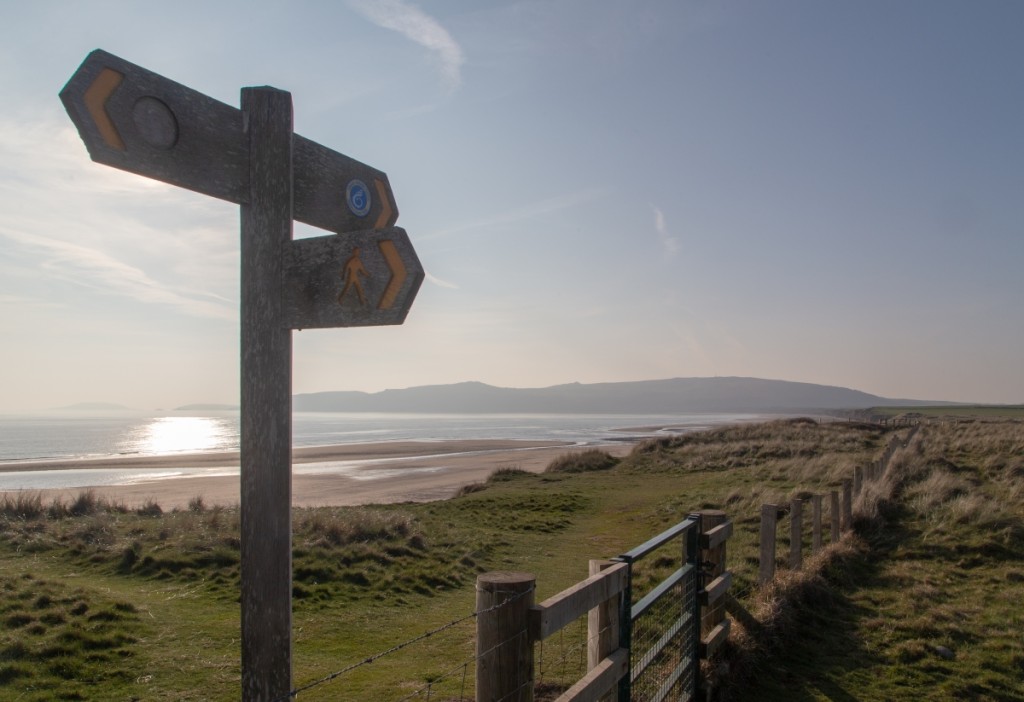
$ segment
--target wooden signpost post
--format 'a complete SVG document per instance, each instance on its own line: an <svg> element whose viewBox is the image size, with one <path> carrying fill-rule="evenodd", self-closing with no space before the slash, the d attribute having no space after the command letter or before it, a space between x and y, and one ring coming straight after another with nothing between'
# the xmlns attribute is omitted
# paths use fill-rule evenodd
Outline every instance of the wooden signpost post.
<svg viewBox="0 0 1024 702"><path fill-rule="evenodd" d="M239 110L101 50L90 53L59 95L93 160L241 205L241 563L242 691L244 700L286 699L291 691L291 329L402 324L425 275L405 230L393 226L399 213L386 174L293 133L291 94L268 87L242 88ZM330 236L292 240L293 219L336 233Z"/></svg>

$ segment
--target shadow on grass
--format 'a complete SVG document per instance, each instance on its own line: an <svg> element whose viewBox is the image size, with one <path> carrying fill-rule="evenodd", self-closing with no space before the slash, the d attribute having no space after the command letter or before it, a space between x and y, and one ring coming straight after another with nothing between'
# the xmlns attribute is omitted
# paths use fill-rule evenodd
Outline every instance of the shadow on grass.
<svg viewBox="0 0 1024 702"><path fill-rule="evenodd" d="M878 616L877 612L852 596L861 589L884 582L883 564L898 547L917 534L910 526L907 512L900 506L888 504L883 520L858 524L861 535L846 548L837 550L824 565L819 576L794 577L794 583L779 593L765 621L744 623L744 612L731 612L747 638L741 647L730 646L726 655L731 670L723 676L721 699L802 702L825 698L837 702L856 702L864 699L859 685L854 686L859 671L869 677L871 670L890 662L866 648L858 633L858 623Z"/></svg>

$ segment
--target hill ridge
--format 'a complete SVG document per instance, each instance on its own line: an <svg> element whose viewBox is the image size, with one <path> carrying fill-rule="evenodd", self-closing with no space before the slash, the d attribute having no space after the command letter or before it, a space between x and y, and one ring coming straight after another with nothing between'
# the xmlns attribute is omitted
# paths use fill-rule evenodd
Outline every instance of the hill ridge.
<svg viewBox="0 0 1024 702"><path fill-rule="evenodd" d="M295 394L292 407L297 411L476 413L613 413L639 414L727 412L782 413L866 408L875 406L943 404L929 401L886 398L848 388L801 382L733 376L722 376L594 383L569 383L537 388L507 388L476 381L418 386L402 389L389 389L373 393L358 391L329 391Z"/></svg>

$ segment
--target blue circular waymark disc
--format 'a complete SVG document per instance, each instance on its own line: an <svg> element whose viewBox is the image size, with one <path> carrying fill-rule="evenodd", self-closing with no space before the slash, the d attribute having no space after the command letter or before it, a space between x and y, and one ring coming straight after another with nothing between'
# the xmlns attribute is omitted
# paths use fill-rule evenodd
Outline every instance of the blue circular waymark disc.
<svg viewBox="0 0 1024 702"><path fill-rule="evenodd" d="M353 180L348 183L346 190L346 202L351 212L358 217L365 217L369 212L371 208L371 197L370 192L366 185L360 180Z"/></svg>

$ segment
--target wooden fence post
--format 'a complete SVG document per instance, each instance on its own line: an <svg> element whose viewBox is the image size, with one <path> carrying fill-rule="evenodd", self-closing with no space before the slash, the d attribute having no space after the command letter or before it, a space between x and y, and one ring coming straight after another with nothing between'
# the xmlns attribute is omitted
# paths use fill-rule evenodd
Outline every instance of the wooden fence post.
<svg viewBox="0 0 1024 702"><path fill-rule="evenodd" d="M831 538L831 543L838 542L840 535L840 499L838 491L831 491L830 496L830 516Z"/></svg>
<svg viewBox="0 0 1024 702"><path fill-rule="evenodd" d="M776 538L776 525L779 506L772 504L763 504L761 511L760 540L760 555L759 584L764 585L768 583L774 578L775 572Z"/></svg>
<svg viewBox="0 0 1024 702"><path fill-rule="evenodd" d="M842 530L847 531L852 530L852 480L848 479L842 479Z"/></svg>
<svg viewBox="0 0 1024 702"><path fill-rule="evenodd" d="M587 662L587 671L593 670L606 658L619 648L619 598L623 595L619 594L588 611ZM616 564L614 561L593 559L589 561L589 575L593 576ZM610 700L614 699L615 691L609 692L602 700Z"/></svg>
<svg viewBox="0 0 1024 702"><path fill-rule="evenodd" d="M713 549L699 549L698 561L704 565L701 569L704 574L699 584L702 589L726 571L726 561L727 555L726 542L724 541ZM703 608L701 620L701 634L702 638L706 636L725 619L725 609L724 600L720 599L715 603ZM719 510L703 510L698 513L700 517L700 533L704 534L727 521L726 512Z"/></svg>
<svg viewBox="0 0 1024 702"><path fill-rule="evenodd" d="M820 551L823 545L822 530L822 495L816 494L811 496L812 504L812 554Z"/></svg>
<svg viewBox="0 0 1024 702"><path fill-rule="evenodd" d="M802 566L802 511L803 501L800 499L793 499L791 503L791 509L790 513L791 519L790 552L790 568L794 570L799 570Z"/></svg>
<svg viewBox="0 0 1024 702"><path fill-rule="evenodd" d="M535 576L529 573L501 571L478 575L476 604L477 620L476 701L481 702L533 702L533 652L528 627L528 614L534 603Z"/></svg>
<svg viewBox="0 0 1024 702"><path fill-rule="evenodd" d="M853 492L854 496L859 496L862 491L864 476L864 468L860 466L856 466L854 470L854 475Z"/></svg>

